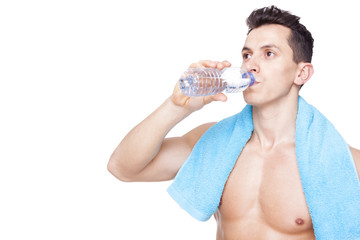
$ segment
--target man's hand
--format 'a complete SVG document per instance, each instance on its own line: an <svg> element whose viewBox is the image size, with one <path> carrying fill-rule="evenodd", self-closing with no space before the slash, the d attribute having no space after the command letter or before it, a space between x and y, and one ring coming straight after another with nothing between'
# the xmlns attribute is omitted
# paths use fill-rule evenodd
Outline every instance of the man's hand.
<svg viewBox="0 0 360 240"><path fill-rule="evenodd" d="M108 169L114 176L123 181L160 181L173 179L180 168L191 152L193 147L199 139L213 123L204 124L195 128L186 134L180 137L165 138L168 132L177 124L194 111L201 109L204 105L214 101L226 101L227 97L223 94L219 94L214 96L198 97L188 97L183 94L177 84L171 97L167 98L164 103L146 118L132 129L124 138L115 150L111 156L108 165ZM191 64L189 68L202 68L209 67L221 69L232 66L229 62L200 61L197 63Z"/></svg>
<svg viewBox="0 0 360 240"><path fill-rule="evenodd" d="M220 101L225 102L227 99L226 95L222 93L215 95L210 96L194 97L189 97L183 94L179 86L179 82L178 81L171 97L171 99L175 105L183 107L193 112L194 111L200 110L203 106L213 101ZM226 67L230 67L231 63L227 61L220 62L208 60L202 60L197 63L194 63L189 66L189 68L217 68L221 70L225 68Z"/></svg>

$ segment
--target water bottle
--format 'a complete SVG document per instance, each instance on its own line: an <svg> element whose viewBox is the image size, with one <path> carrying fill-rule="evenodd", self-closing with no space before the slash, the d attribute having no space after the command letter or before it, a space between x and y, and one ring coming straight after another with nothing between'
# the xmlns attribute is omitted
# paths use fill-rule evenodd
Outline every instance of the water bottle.
<svg viewBox="0 0 360 240"><path fill-rule="evenodd" d="M216 68L190 68L185 71L181 77L179 81L181 89L184 95L192 97L201 96L215 95L224 91L224 90L228 93L232 93L241 92L251 85L255 82L255 78L252 73L241 70L241 68L232 67L228 68L224 68L222 71Z"/></svg>

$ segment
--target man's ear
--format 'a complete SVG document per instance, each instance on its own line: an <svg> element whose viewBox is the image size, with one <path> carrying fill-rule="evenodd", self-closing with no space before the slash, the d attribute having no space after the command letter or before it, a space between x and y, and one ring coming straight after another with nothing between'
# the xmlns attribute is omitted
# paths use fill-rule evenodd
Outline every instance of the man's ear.
<svg viewBox="0 0 360 240"><path fill-rule="evenodd" d="M310 79L314 72L314 69L312 64L307 62L301 62L303 63L299 63L298 73L294 82L296 85L300 85L300 86L304 84Z"/></svg>

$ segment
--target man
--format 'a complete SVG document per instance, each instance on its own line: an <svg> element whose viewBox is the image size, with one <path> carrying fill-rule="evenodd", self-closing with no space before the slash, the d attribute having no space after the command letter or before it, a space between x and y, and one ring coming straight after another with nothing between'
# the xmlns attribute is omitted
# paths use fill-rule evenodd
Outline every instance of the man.
<svg viewBox="0 0 360 240"><path fill-rule="evenodd" d="M298 168L295 150L295 135L299 90L313 75L313 67L311 63L313 40L309 31L298 22L299 18L273 6L253 11L247 20L249 31L242 53L243 57L243 68L255 75L256 83L244 91L244 99L252 108L254 129L250 138L241 152L224 188L219 206L214 216L218 224L217 239L315 239L312 221L303 191ZM207 123L195 128L181 137L165 138L167 134L174 126L193 112L199 110L205 105L213 101L227 101L224 93L213 96L189 98L183 95L177 85L173 93L159 108L129 132L112 154L108 166L109 171L121 181L157 181L170 180L174 178L200 138L214 123ZM207 60L192 64L189 67L211 67L221 69L232 66L228 61L219 62ZM360 175L360 150L350 148L358 175Z"/></svg>

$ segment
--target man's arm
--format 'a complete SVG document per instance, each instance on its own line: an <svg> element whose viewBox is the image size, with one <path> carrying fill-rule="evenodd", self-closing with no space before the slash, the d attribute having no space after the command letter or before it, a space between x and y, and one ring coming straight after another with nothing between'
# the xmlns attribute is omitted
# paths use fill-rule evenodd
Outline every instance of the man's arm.
<svg viewBox="0 0 360 240"><path fill-rule="evenodd" d="M360 150L354 148L350 146L349 145L353 158L353 159L355 163L357 171L359 178L360 180Z"/></svg>
<svg viewBox="0 0 360 240"><path fill-rule="evenodd" d="M173 93L162 105L129 132L114 151L110 158L108 165L108 169L114 176L123 181L156 181L169 180L174 178L177 172L192 150L195 144L202 135L213 123L204 124L192 130L181 137L165 138L168 132L178 123L195 111L199 110L205 105L213 101L226 101L226 95L220 94L214 96L198 97L187 97L183 95L177 83ZM229 62L225 61L221 63L209 61L201 61L198 63L193 64L189 67L215 67L222 69L231 65Z"/></svg>

